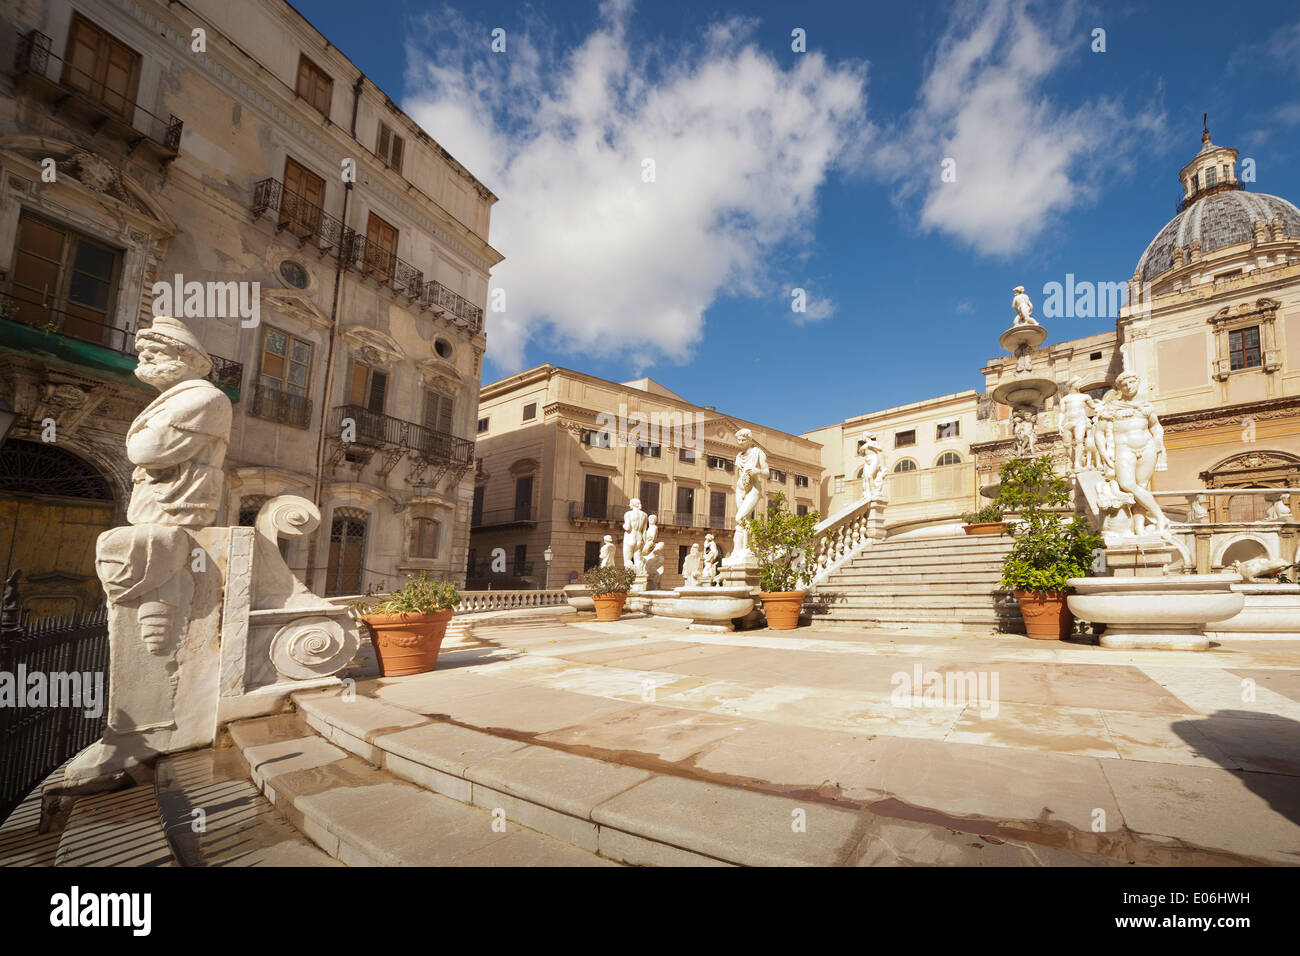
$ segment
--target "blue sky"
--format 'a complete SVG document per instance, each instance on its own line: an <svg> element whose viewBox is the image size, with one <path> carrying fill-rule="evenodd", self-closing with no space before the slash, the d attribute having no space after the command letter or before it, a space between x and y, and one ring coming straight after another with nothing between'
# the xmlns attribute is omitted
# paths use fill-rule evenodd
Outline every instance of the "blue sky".
<svg viewBox="0 0 1300 956"><path fill-rule="evenodd" d="M569 2L441 4L370 2L360 30L355 3L299 0L298 9L497 195L491 241L508 258L493 274L506 296L506 312L489 315L485 382L547 360L617 381L648 374L694 402L795 433L868 411L981 386L980 370L1010 319L1011 288L1024 283L1041 312L1045 282L1125 281L1150 238L1174 215L1178 170L1198 149L1203 111L1216 141L1256 161L1253 189L1300 201L1300 9L1290 0L1223 9L1211 2L1103 4L990 0L896 3ZM1113 328L1112 318L1047 320L1051 343ZM806 289L808 312L791 311L793 288ZM491 30L505 29L506 52L491 51ZM795 28L805 30L806 53L791 50ZM957 181L942 179L947 158Z"/></svg>

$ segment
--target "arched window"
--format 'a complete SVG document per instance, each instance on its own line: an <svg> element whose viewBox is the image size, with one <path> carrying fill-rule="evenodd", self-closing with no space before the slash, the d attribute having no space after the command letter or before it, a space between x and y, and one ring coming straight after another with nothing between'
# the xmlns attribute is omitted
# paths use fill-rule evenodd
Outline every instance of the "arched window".
<svg viewBox="0 0 1300 956"><path fill-rule="evenodd" d="M949 451L942 454L936 462L936 467L943 467L961 464L962 460L960 456L954 452Z"/></svg>
<svg viewBox="0 0 1300 956"><path fill-rule="evenodd" d="M909 472L918 470L918 465L914 460L905 458L896 463L893 469L893 473L898 473Z"/></svg>
<svg viewBox="0 0 1300 956"><path fill-rule="evenodd" d="M90 465L75 455L51 443L29 441L11 438L0 447L0 493L33 494L111 502L114 497L107 481Z"/></svg>
<svg viewBox="0 0 1300 956"><path fill-rule="evenodd" d="M1105 397L1106 393L1112 389L1113 385L1103 383L1080 389L1082 393L1087 395L1097 401L1101 401Z"/></svg>

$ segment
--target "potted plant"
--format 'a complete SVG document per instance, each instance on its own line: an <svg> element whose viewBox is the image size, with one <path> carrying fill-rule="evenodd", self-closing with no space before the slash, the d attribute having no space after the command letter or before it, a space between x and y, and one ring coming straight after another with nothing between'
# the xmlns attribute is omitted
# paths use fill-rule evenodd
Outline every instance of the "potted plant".
<svg viewBox="0 0 1300 956"><path fill-rule="evenodd" d="M814 511L799 516L786 509L784 496L778 492L771 500L763 517L752 515L743 522L749 537L749 546L759 562L760 597L769 628L775 629L795 629L806 592L807 570L813 567L815 559L816 526L821 517Z"/></svg>
<svg viewBox="0 0 1300 956"><path fill-rule="evenodd" d="M1003 517L1004 513L1000 505L996 501L976 511L964 513L962 517L964 524L964 532L968 535L988 535L1001 533L1003 526Z"/></svg>
<svg viewBox="0 0 1300 956"><path fill-rule="evenodd" d="M368 604L361 608L361 619L369 629L382 675L388 677L421 673L433 670L455 606L460 603L460 597L453 582L430 580L422 570L417 577L411 576L401 588L391 592L385 600Z"/></svg>
<svg viewBox="0 0 1300 956"><path fill-rule="evenodd" d="M1067 607L1068 579L1087 576L1093 563L1093 552L1102 546L1102 537L1091 530L1082 515L1065 519L1058 509L1070 502L1070 481L1055 473L1049 454L1036 459L1018 459L1007 462L1001 470L998 505L1006 511L1016 511L1020 519L1002 529L1016 540L1004 561L1000 585L1015 592L1030 639L1059 640L1070 634L1073 616Z"/></svg>
<svg viewBox="0 0 1300 956"><path fill-rule="evenodd" d="M635 579L635 570L610 564L609 566L595 566L584 573L584 582L591 591L591 596L595 609L597 621L607 622L616 621L620 618L630 588Z"/></svg>

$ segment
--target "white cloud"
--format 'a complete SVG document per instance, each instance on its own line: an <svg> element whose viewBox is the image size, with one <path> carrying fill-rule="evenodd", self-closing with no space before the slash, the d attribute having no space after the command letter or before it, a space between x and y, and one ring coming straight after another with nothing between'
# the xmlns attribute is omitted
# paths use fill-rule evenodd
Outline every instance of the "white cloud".
<svg viewBox="0 0 1300 956"><path fill-rule="evenodd" d="M501 198L492 212L492 242L507 258L494 272L493 286L506 289L508 312L488 315L490 357L506 369L522 365L526 341L539 339L564 350L604 356L622 354L686 361L702 334L704 310L721 294L787 301L791 282L774 263L790 258L811 239L818 189L832 168L860 149L865 127L865 67L829 64L821 54L792 55L789 65L758 49L750 40L755 23L737 18L712 24L693 48L630 43L626 34L631 5L617 1L602 6L599 24L576 49L561 55L545 24L532 22L507 34L507 53L487 53L489 30L445 10L425 19L430 34L408 47L407 111ZM643 181L646 160L653 160L654 182Z"/></svg>
<svg viewBox="0 0 1300 956"><path fill-rule="evenodd" d="M1086 56L1107 56L1089 52L1088 31L1073 26L1070 14L1057 10L1054 24L1045 26L1046 12L1037 18L1028 0L967 0L955 6L952 21L930 59L916 105L873 156L877 170L900 185L899 202L909 211L919 204L918 225L922 231L941 231L987 254L1004 256L1023 251L1061 213L1094 197L1102 180L1122 173L1147 140L1163 129L1163 116L1148 108L1131 115L1115 100L1101 96L1069 110L1044 92L1049 78ZM955 181L943 181L944 158L952 158Z"/></svg>

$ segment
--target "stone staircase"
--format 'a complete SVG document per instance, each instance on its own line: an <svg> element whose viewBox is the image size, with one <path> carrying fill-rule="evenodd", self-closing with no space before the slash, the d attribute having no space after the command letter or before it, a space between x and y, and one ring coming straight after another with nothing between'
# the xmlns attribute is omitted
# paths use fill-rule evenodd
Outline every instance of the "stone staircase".
<svg viewBox="0 0 1300 956"><path fill-rule="evenodd" d="M806 607L816 625L862 629L954 630L985 633L992 631L1024 634L1024 626L1013 594L998 587L1003 559L1013 546L1012 538L997 535L969 536L964 534L903 538L873 543L834 571L810 594Z"/></svg>

